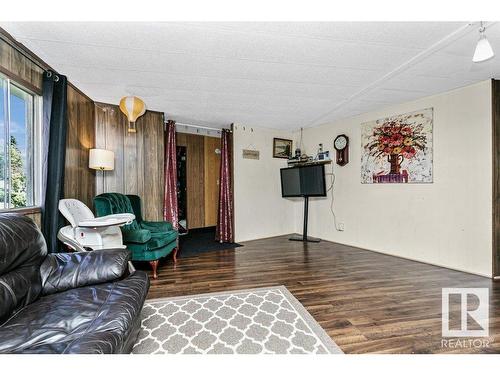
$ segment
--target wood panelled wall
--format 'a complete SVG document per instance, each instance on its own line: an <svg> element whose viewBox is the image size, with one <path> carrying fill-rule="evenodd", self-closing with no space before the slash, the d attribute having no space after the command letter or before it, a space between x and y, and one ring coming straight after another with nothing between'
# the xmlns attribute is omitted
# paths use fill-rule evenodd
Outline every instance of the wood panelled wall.
<svg viewBox="0 0 500 375"><path fill-rule="evenodd" d="M69 86L67 95L68 105L68 124L66 148L65 169L65 177L64 194L65 198L75 198L80 200L85 203L88 207L93 208L93 198L95 195L95 171L91 170L88 165L89 157L89 150L95 147L95 106L93 101L71 86Z"/></svg>
<svg viewBox="0 0 500 375"><path fill-rule="evenodd" d="M42 86L42 78L44 70L22 54L22 53L4 40L0 38L0 71L7 76L28 89L38 94L41 94Z"/></svg>
<svg viewBox="0 0 500 375"><path fill-rule="evenodd" d="M116 105L95 103L70 83L68 90L68 125L65 176L65 197L79 199L92 209L94 196L104 191L139 195L142 199L144 218L150 220L161 220L163 216L164 162L164 136L163 132L164 120L162 113L149 111L137 120L137 134L127 133L127 120ZM219 157L214 150L220 147L220 138L178 133L178 145L186 145L188 154L188 220L190 228L202 227L216 225L217 216L219 167ZM9 77L37 94L41 94L44 67L50 69L48 65L10 37L4 30L0 29L0 71ZM107 172L104 180L100 173L96 173L88 168L89 148L107 148L115 152L115 170ZM31 211L27 214L40 224L40 213Z"/></svg>
<svg viewBox="0 0 500 375"><path fill-rule="evenodd" d="M40 229L41 227L41 213L39 212L36 212L32 213L27 213L23 215L26 216L32 219Z"/></svg>
<svg viewBox="0 0 500 375"><path fill-rule="evenodd" d="M189 229L192 229L211 226L215 226L217 222L218 192L218 186L220 157L215 153L215 149L220 147L220 138L177 132L177 146L182 146L186 147L187 166L186 181L187 179L187 224Z"/></svg>
<svg viewBox="0 0 500 375"><path fill-rule="evenodd" d="M71 84L68 84L68 123L65 176L65 198L75 198L81 200L90 207L92 207L92 200L95 194L95 173L88 168L88 150L94 146L95 137L94 130L94 102L82 93ZM41 95L44 69L38 65L46 66L46 64L35 56L28 58L28 51L21 53L21 47L11 37L0 29L0 71L14 81L37 94ZM40 226L41 214L30 209L26 215L30 217ZM39 64L32 61L37 60Z"/></svg>
<svg viewBox="0 0 500 375"><path fill-rule="evenodd" d="M127 133L128 122L118 106L100 103L96 103L95 110L95 126L96 148L102 148L113 151L115 155L115 170L106 172L104 180L101 172L97 173L96 184L96 193L109 192L116 192L126 194L135 194L141 196L143 215L146 220L163 220L164 168L164 113L148 111L138 119L136 125L137 133Z"/></svg>

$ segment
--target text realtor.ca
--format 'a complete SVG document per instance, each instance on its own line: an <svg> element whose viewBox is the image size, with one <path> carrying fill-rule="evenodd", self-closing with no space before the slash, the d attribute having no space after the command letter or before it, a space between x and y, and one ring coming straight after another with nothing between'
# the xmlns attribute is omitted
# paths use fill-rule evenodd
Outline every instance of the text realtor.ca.
<svg viewBox="0 0 500 375"><path fill-rule="evenodd" d="M442 334L441 347L452 349L473 349L488 348L491 342L489 335L489 288L442 288ZM453 296L455 303L451 310L460 313L459 321L460 325L460 329L450 329L450 296ZM469 323L472 323L473 327L468 327Z"/></svg>

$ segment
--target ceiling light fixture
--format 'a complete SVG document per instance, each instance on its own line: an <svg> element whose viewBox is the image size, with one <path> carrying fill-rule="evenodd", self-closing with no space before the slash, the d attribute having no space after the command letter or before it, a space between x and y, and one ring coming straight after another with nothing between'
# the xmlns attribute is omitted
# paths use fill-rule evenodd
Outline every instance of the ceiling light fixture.
<svg viewBox="0 0 500 375"><path fill-rule="evenodd" d="M495 55L491 46L485 35L485 27L481 21L479 30L480 36L476 46L472 61L476 63L485 61L491 59Z"/></svg>

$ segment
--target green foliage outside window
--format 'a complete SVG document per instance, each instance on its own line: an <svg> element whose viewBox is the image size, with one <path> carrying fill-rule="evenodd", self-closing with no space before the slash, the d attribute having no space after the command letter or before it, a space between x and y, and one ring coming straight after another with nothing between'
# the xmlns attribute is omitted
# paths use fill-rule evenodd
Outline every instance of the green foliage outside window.
<svg viewBox="0 0 500 375"><path fill-rule="evenodd" d="M11 197L11 207L25 207L27 203L27 177L25 171L24 163L21 152L18 147L15 137L11 136L10 141L9 153L10 155L10 167L11 189L10 193ZM5 178L4 173L5 169L4 166L5 162L4 157L1 153L0 156L0 202L3 202L5 198Z"/></svg>

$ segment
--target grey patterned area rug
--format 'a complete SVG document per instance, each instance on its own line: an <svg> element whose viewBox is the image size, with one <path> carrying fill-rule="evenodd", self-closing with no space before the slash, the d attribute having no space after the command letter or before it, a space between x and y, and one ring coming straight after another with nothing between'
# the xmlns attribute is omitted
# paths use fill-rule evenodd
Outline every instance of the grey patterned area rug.
<svg viewBox="0 0 500 375"><path fill-rule="evenodd" d="M292 294L283 286L275 287L159 299L146 301L143 311L142 329L133 350L133 354L181 353L188 354L203 353L226 354L291 353L343 353L340 349Z"/></svg>

